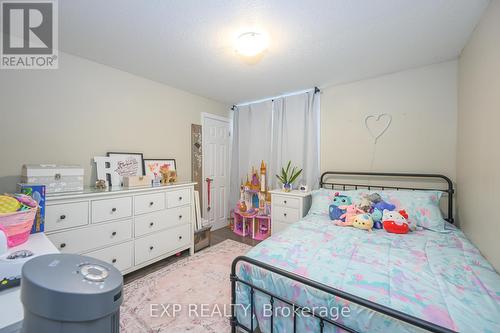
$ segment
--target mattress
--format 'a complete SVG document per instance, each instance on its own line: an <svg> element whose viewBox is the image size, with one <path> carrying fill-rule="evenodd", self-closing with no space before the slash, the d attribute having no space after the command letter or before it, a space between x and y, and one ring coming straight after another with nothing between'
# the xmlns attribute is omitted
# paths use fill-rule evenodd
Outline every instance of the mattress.
<svg viewBox="0 0 500 333"><path fill-rule="evenodd" d="M427 230L418 231L403 235L391 234L381 230L369 232L348 227L335 226L326 216L310 215L285 230L254 247L246 256L285 270L444 327L461 332L500 332L500 276L468 240L460 230L450 225L448 233L438 233ZM243 262L238 269L239 277L255 285L315 311L360 332L422 332L417 328L358 305L354 304ZM255 307L254 325L259 327L263 333L271 332L269 296L256 292L254 297ZM287 305L275 300L273 307L273 332L293 332L293 318ZM236 311L239 322L250 327L249 309L250 299L249 288L240 283L237 286L237 304ZM309 316L297 316L297 332L319 332L319 321ZM325 323L324 332L342 332L342 330Z"/></svg>

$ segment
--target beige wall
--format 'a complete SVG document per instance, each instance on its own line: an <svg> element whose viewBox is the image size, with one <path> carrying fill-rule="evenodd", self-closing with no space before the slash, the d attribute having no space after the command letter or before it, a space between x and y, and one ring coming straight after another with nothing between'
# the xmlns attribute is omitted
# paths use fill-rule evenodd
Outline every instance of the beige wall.
<svg viewBox="0 0 500 333"><path fill-rule="evenodd" d="M202 111L226 116L228 108L223 104L157 83L131 74L63 53L60 59L60 68L56 70L22 71L0 71L0 192L13 190L23 163L44 163L79 164L85 167L87 185L96 179L92 161L93 156L102 156L108 151L143 152L146 158L176 158L180 179L187 180L191 178L190 139L191 123L200 123Z"/></svg>
<svg viewBox="0 0 500 333"><path fill-rule="evenodd" d="M457 94L457 61L442 63L343 85L334 86L324 89L321 98L321 170L375 171L398 172L437 172L455 178L456 160ZM373 140L365 128L364 119L366 115L388 113L392 115L392 124L385 134L380 138L374 150Z"/></svg>
<svg viewBox="0 0 500 333"><path fill-rule="evenodd" d="M488 260L500 271L500 242L499 238L500 220L497 216L496 212L500 199L500 87L500 0L493 0L460 57L459 66L458 156L457 160L459 212L460 225L467 235L479 248Z"/></svg>

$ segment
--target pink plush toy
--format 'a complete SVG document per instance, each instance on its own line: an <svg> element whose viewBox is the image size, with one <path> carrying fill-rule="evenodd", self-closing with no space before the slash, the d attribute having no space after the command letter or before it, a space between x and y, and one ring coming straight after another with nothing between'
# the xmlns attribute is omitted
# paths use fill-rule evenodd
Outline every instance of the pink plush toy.
<svg viewBox="0 0 500 333"><path fill-rule="evenodd" d="M340 209L346 210L346 213L342 214L339 218L345 218L345 222L338 220L334 221L335 224L339 226L352 226L354 221L354 220L358 214L362 214L365 212L364 211L360 209L354 204L347 206L339 206Z"/></svg>

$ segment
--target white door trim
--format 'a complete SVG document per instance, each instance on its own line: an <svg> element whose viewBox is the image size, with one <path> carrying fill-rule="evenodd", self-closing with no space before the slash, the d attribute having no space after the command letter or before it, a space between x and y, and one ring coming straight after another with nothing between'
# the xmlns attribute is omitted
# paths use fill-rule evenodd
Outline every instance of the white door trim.
<svg viewBox="0 0 500 333"><path fill-rule="evenodd" d="M206 153L205 144L205 129L205 119L212 119L228 123L230 136L232 139L232 119L228 117L225 117L205 112L201 112L202 137L202 183L201 188L203 192L203 199L207 196L206 178L205 171L205 151ZM202 219L204 218L207 210L206 204L206 200L204 199L200 205L202 209ZM225 227L227 224L227 220L225 225L213 225L211 230L216 230ZM229 157L231 156L232 146L232 140L230 140L229 149ZM231 163L230 162L228 168L230 176L230 169ZM229 207L228 202L224 207ZM227 195L226 198L229 202L229 198ZM230 161L230 159L227 160Z"/></svg>

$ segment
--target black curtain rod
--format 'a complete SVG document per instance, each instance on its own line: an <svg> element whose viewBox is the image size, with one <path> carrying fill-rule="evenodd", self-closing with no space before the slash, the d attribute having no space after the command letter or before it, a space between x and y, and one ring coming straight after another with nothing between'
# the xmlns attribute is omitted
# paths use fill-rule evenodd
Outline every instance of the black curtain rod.
<svg viewBox="0 0 500 333"><path fill-rule="evenodd" d="M314 94L319 93L322 91L316 86L314 88ZM236 105L232 105L230 109L230 110L234 111L238 108L237 107ZM274 97L273 99L270 100L273 101L274 101Z"/></svg>

